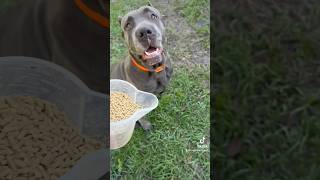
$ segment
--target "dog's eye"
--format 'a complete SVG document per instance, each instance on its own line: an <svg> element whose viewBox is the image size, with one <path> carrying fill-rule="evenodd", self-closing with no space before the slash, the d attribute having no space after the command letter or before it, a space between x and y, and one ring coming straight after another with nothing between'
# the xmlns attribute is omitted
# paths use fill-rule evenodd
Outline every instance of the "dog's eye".
<svg viewBox="0 0 320 180"><path fill-rule="evenodd" d="M157 15L152 13L151 16L152 19L157 19L159 17Z"/></svg>
<svg viewBox="0 0 320 180"><path fill-rule="evenodd" d="M127 22L124 27L126 30L129 30L131 27L132 26L130 22Z"/></svg>

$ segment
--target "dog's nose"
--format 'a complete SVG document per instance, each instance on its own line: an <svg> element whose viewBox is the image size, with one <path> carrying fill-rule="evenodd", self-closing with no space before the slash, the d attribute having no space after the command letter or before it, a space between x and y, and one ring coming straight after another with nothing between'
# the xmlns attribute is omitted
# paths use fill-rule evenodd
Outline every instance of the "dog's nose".
<svg viewBox="0 0 320 180"><path fill-rule="evenodd" d="M150 38L155 35L154 34L154 33L152 29L151 28L143 27L136 31L136 36L140 39Z"/></svg>

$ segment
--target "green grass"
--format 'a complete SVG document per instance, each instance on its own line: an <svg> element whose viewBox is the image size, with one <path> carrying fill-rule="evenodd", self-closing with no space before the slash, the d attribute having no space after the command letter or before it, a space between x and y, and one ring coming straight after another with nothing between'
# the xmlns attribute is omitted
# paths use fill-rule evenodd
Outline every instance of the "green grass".
<svg viewBox="0 0 320 180"><path fill-rule="evenodd" d="M210 33L210 29L209 27L210 23L209 19L210 5L209 7L210 1L208 0L189 0L189 1L183 5L182 13L186 18L189 24L197 31L200 38L201 38L205 37L205 40L203 40L203 43L206 48L209 48L209 38L206 38L207 36L208 37Z"/></svg>
<svg viewBox="0 0 320 180"><path fill-rule="evenodd" d="M208 49L210 46L209 36L210 34L210 17L209 19L210 13L210 1L208 0L173 0L174 7L175 11L185 17L188 23L197 33L199 37L203 46Z"/></svg>
<svg viewBox="0 0 320 180"><path fill-rule="evenodd" d="M179 178L188 179L192 179L192 177L198 177L198 179L208 179L209 169L209 152L187 152L188 149L197 149L196 144L204 135L208 140L209 130L209 97L209 91L202 88L195 80L201 78L206 79L206 74L200 75L190 74L185 70L180 70L174 77L168 90L161 99L159 107L147 117L155 125L155 129L148 133L144 132L140 129L136 129L130 142L124 147L119 150L112 153L112 176L126 178L147 179L151 178L158 179L175 179Z"/></svg>
<svg viewBox="0 0 320 180"><path fill-rule="evenodd" d="M218 179L243 179L250 180L260 179L264 180L283 179L303 179L307 180L320 179L320 139L319 130L320 104L319 81L320 73L319 64L320 52L316 51L319 40L319 1L312 6L308 6L302 2L295 4L289 3L273 4L266 1L255 1L251 4L243 2L225 1L214 3L218 6L214 9L215 45L216 43L213 68L214 72L214 80L215 114L216 123L214 131L215 149L213 154ZM259 16L254 16L255 12L259 12ZM308 9L305 11L299 11L304 8Z"/></svg>
<svg viewBox="0 0 320 180"><path fill-rule="evenodd" d="M201 149L196 146L199 140L205 137L205 145L209 145L209 89L203 85L209 80L209 73L200 68L195 68L191 70L183 66L175 69L169 87L162 96L159 103L159 107L153 111L148 115L148 119L153 123L154 129L150 132L145 132L141 129L135 129L133 136L129 143L119 150L112 151L111 156L112 156L111 173L112 179L209 179L209 155L208 148ZM111 3L111 57L113 63L117 62L127 55L121 35L121 31L117 21L118 16L124 15L128 10L137 8L141 5L145 5L147 1L118 1ZM205 150L203 151L188 151L190 150Z"/></svg>

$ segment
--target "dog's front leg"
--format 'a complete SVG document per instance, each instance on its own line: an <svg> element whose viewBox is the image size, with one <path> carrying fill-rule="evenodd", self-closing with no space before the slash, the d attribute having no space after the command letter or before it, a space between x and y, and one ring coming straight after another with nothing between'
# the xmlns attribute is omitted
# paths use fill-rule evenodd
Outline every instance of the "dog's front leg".
<svg viewBox="0 0 320 180"><path fill-rule="evenodd" d="M146 117L141 118L140 120L138 120L137 124L141 127L146 131L151 130L153 127L150 121L147 120Z"/></svg>

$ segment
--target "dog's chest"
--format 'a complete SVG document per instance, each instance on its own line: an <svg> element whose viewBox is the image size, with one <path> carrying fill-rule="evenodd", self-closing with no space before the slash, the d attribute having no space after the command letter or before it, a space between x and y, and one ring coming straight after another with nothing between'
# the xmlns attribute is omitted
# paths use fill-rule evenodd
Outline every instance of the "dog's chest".
<svg viewBox="0 0 320 180"><path fill-rule="evenodd" d="M148 81L144 83L143 88L145 91L155 93L153 94L158 94L163 92L168 84L169 78L167 78L166 73L165 71L158 73L152 73L148 74L149 78L145 79Z"/></svg>

